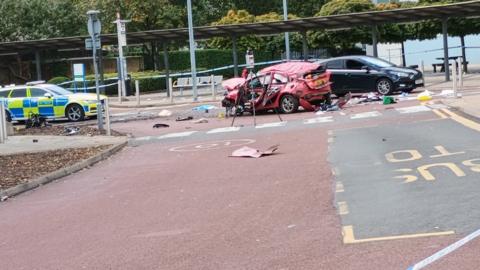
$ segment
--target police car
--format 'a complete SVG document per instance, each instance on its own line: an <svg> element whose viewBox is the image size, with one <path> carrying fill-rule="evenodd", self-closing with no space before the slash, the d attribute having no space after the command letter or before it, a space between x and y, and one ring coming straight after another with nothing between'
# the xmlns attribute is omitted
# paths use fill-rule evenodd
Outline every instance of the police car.
<svg viewBox="0 0 480 270"><path fill-rule="evenodd" d="M21 86L7 86L0 89L0 101L3 100L6 108L7 121L22 121L26 120L33 114L37 114L48 119L55 119L66 118L70 121L76 122L83 120L87 117L97 116L97 98L96 94L84 93L74 93L59 86L42 82L34 82ZM103 105L106 96L99 96Z"/></svg>

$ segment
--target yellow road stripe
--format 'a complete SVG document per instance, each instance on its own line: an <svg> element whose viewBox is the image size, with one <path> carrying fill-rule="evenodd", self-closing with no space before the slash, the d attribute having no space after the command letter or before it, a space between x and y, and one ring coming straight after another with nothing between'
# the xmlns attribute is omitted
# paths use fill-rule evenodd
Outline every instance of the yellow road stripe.
<svg viewBox="0 0 480 270"><path fill-rule="evenodd" d="M347 203L344 201L336 203L338 204L338 210L340 211L338 211L340 215L345 215L349 214L349 211Z"/></svg>
<svg viewBox="0 0 480 270"><path fill-rule="evenodd" d="M438 109L433 109L432 111L441 118L444 119L449 118L444 114Z"/></svg>
<svg viewBox="0 0 480 270"><path fill-rule="evenodd" d="M353 226L343 226L342 232L343 236L343 243L346 244L352 244L369 242L382 241L392 240L407 239L425 237L442 236L455 234L455 232L453 231L436 232L430 233L411 234L403 235L390 236L384 237L380 237L360 239L355 239L353 230Z"/></svg>
<svg viewBox="0 0 480 270"><path fill-rule="evenodd" d="M339 193L344 192L344 186L342 182L338 181L336 184L336 193Z"/></svg>
<svg viewBox="0 0 480 270"><path fill-rule="evenodd" d="M446 109L441 109L443 113L444 113L450 116L451 119L467 127L475 130L480 132L480 124L476 122L461 116Z"/></svg>

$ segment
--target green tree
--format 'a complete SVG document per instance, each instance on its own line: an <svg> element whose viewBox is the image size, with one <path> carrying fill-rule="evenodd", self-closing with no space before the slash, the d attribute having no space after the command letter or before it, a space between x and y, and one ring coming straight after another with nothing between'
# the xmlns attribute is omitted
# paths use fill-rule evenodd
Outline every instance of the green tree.
<svg viewBox="0 0 480 270"><path fill-rule="evenodd" d="M371 42L371 37L370 29L366 27L356 27L349 30L327 31L311 31L309 34L309 42L316 47L326 47L338 51L347 51L353 49L355 43L360 42L367 43ZM326 16L352 13L370 11L375 9L375 6L368 0L334 0L325 4L315 16Z"/></svg>

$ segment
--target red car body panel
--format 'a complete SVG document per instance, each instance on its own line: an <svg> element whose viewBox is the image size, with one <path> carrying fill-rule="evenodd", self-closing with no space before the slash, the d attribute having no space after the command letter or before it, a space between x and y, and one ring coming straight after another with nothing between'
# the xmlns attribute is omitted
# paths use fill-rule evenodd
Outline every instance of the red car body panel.
<svg viewBox="0 0 480 270"><path fill-rule="evenodd" d="M241 78L234 78L226 81L222 84L227 91L222 106L227 107L240 104L237 100L240 88L244 89L249 101L253 92L255 108L257 111L264 110L279 109L281 98L286 95L291 95L296 97L300 106L307 110L311 111L315 109L315 106L324 101L329 95L331 91L330 86L330 71L318 71L319 65L308 62L287 62L281 64L275 65L262 69L258 74L247 79ZM263 80L263 83L256 85L255 82Z"/></svg>

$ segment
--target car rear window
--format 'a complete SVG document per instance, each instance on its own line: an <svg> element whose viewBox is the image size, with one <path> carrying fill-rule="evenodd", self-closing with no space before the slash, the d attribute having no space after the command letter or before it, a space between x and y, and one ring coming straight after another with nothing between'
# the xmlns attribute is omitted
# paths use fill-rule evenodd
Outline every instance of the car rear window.
<svg viewBox="0 0 480 270"><path fill-rule="evenodd" d="M26 89L14 89L11 94L10 97L13 98L21 98L26 97Z"/></svg>
<svg viewBox="0 0 480 270"><path fill-rule="evenodd" d="M339 59L340 60L334 60L327 62L326 67L328 69L343 69L343 60Z"/></svg>

